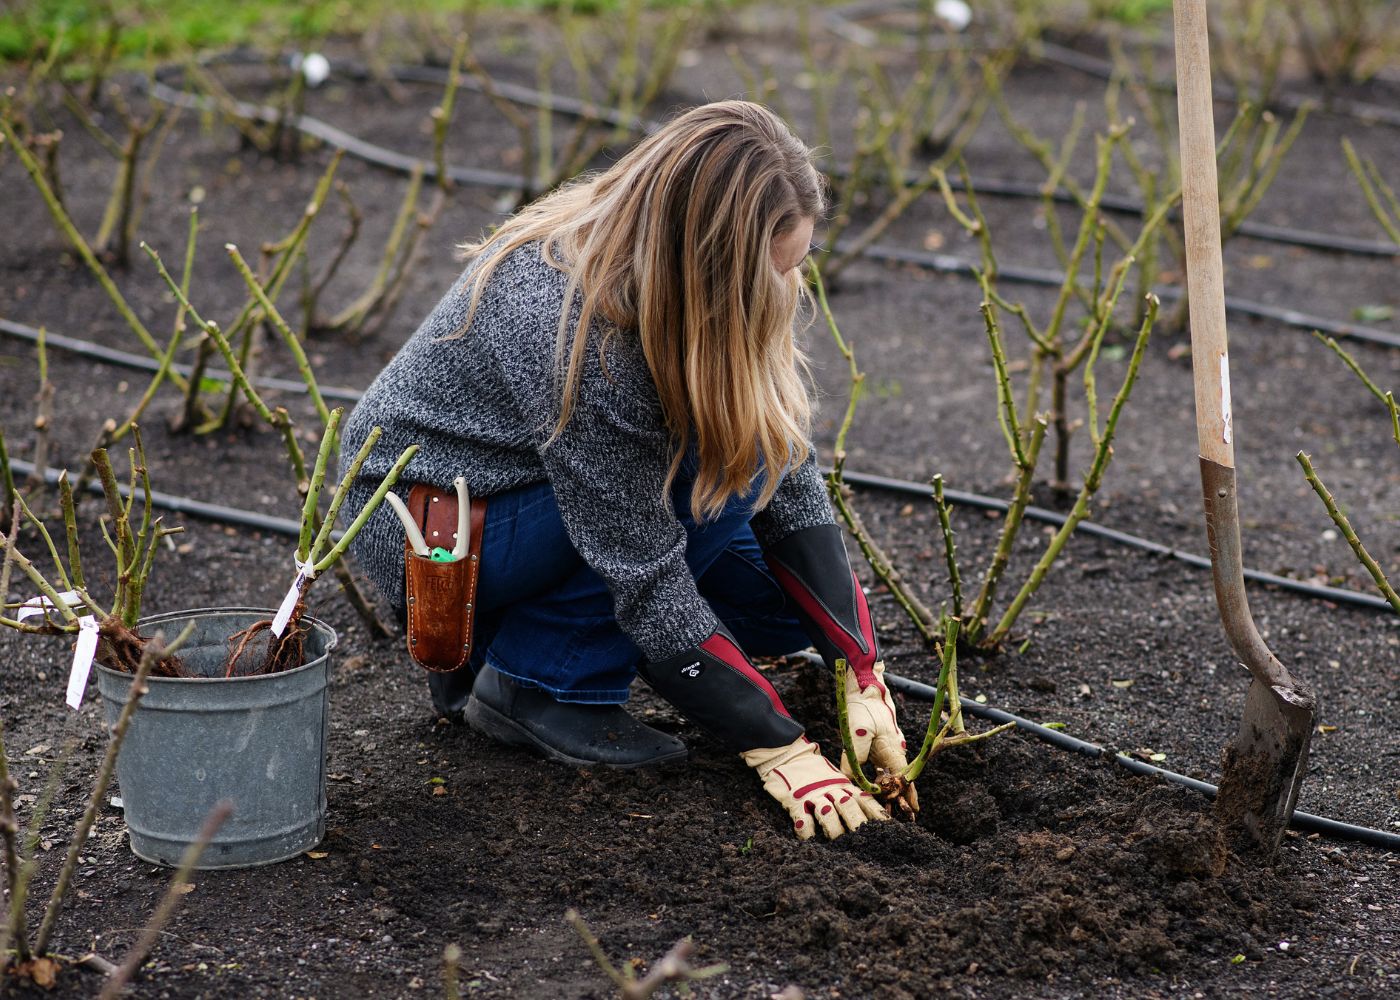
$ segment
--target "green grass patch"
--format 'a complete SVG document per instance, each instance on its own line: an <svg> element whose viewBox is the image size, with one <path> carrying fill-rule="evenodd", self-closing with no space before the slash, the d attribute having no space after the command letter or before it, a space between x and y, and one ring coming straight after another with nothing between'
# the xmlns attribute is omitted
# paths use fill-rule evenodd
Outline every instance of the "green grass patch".
<svg viewBox="0 0 1400 1000"><path fill-rule="evenodd" d="M304 43L330 34L355 35L394 11L405 11L404 5L390 0L322 0L313 3L284 0L19 0L6 3L0 15L0 63L29 61L47 51L54 38L61 38L61 61L74 69L97 63L108 46L113 44L118 62L162 57L189 51L240 45L266 50ZM444 17L463 14L469 0L413 0L415 14ZM563 7L559 0L478 0L481 8L544 10ZM624 7L628 0L575 0L568 6L578 14L602 13ZM650 0L649 6L727 7L734 0Z"/></svg>

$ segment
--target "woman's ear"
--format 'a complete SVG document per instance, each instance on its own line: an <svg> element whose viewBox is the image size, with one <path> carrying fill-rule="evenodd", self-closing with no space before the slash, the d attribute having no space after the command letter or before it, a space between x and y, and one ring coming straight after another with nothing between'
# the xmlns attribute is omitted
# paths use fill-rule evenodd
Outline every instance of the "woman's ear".
<svg viewBox="0 0 1400 1000"><path fill-rule="evenodd" d="M809 217L799 218L793 227L785 232L775 236L771 242L771 253L773 265L780 274L785 274L797 268L807 256L814 230L814 220Z"/></svg>

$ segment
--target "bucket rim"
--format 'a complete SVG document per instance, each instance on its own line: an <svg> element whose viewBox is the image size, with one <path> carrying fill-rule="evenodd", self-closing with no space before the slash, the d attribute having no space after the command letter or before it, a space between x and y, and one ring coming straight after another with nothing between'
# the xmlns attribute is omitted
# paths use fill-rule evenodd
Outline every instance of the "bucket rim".
<svg viewBox="0 0 1400 1000"><path fill-rule="evenodd" d="M267 682L289 677L316 667L321 661L327 659L338 645L338 635L335 629L320 619L305 613L300 619L325 636L326 646L321 656L292 670L277 673L232 677L166 677L148 676L147 684L168 685L255 682ZM138 628L173 621L180 621L218 615L249 614L270 618L275 617L276 609L236 606L193 609L167 612L140 618L137 623ZM133 678L133 674L116 670L99 663L94 663L93 668L100 673L115 678Z"/></svg>

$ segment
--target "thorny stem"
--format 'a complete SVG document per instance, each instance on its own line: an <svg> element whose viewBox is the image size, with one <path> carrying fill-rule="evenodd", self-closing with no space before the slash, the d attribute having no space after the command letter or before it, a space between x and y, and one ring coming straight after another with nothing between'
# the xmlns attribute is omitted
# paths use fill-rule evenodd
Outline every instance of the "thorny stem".
<svg viewBox="0 0 1400 1000"><path fill-rule="evenodd" d="M7 505L16 492L16 485L14 481L2 426L0 429L0 497ZM15 521L0 521L0 528L9 530ZM4 590L0 587L0 602L4 599Z"/></svg>
<svg viewBox="0 0 1400 1000"><path fill-rule="evenodd" d="M1039 138L1028 128L1015 119L1006 100L999 78L989 80L1000 116L1008 129L1020 144L1029 151L1050 175L1055 169L1055 160L1051 144ZM1083 212L1090 215L1090 197L1071 176L1062 176L1063 186ZM1120 248L1128 246L1128 240L1118 225L1111 220L1105 218L1104 222L1109 235ZM1125 132L1130 122L1112 125L1110 134L1121 130Z"/></svg>
<svg viewBox="0 0 1400 1000"><path fill-rule="evenodd" d="M902 577L889 559L874 541L861 520L849 503L842 477L845 459L844 440L851 426L863 379L856 365L853 352L842 336L830 308L819 270L813 261L810 273L817 295L819 306L838 347L848 363L851 374L852 387L845 415L836 438L833 469L827 478L828 493L843 521L856 540L872 569L889 589L926 641L932 643L936 638L934 631L935 616L905 585Z"/></svg>
<svg viewBox="0 0 1400 1000"><path fill-rule="evenodd" d="M1126 134L1126 126L1120 125L1111 128L1107 136L1096 137L1096 171L1093 185L1084 206L1075 243L1068 259L1064 277L1049 321L1044 329L1044 336L1053 346L1053 354L1058 359L1063 352L1061 335L1067 306L1079 284L1079 267L1097 228L1101 223L1099 208L1111 170L1113 150ZM1061 451L1067 448L1067 434L1062 434L1057 449ZM1062 420L1063 414L1057 411L1055 417Z"/></svg>
<svg viewBox="0 0 1400 1000"><path fill-rule="evenodd" d="M298 559L304 562L310 558L312 551L312 538L317 519L319 499L324 484L327 465L341 417L344 411L342 406L327 414L325 429L323 433L304 502L300 521L298 541Z"/></svg>
<svg viewBox="0 0 1400 1000"><path fill-rule="evenodd" d="M433 160L436 170L436 183L441 191L448 192L453 184L446 168L445 149L447 134L451 121L456 93L459 86L462 63L468 48L467 34L463 33L457 37L449 67L447 83L440 103L431 114L433 129Z"/></svg>
<svg viewBox="0 0 1400 1000"><path fill-rule="evenodd" d="M423 167L421 162L415 165L397 215L382 254L379 268L370 285L361 295L323 325L325 329L334 330L346 329L353 333L358 331L383 300L410 221L416 208L423 178Z"/></svg>
<svg viewBox="0 0 1400 1000"><path fill-rule="evenodd" d="M122 611L126 608L132 569L136 561L136 549L127 512L121 501L121 493L106 450L98 449L91 454L103 489L115 537L113 544L117 579L113 607L113 614L123 618Z"/></svg>
<svg viewBox="0 0 1400 1000"><path fill-rule="evenodd" d="M1128 256L1124 261L1100 320L1077 349L1064 362L1065 366L1071 368L1077 364L1083 348L1088 348L1088 358L1084 370L1083 383L1085 392L1086 418L1091 443L1097 447L1099 440L1097 402L1097 386L1095 370L1102 341L1106 333L1133 258Z"/></svg>
<svg viewBox="0 0 1400 1000"><path fill-rule="evenodd" d="M171 371L174 357L181 344L186 327L184 306L180 306L177 311L170 341L160 359L159 367L150 380L144 393L128 417L121 425L109 430L105 426L97 447L104 448L121 439L131 430L154 398L159 387ZM196 208L190 212L190 219L181 285L183 292L187 295L192 274L198 228L198 212Z"/></svg>
<svg viewBox="0 0 1400 1000"><path fill-rule="evenodd" d="M313 569L318 575L337 562L374 512L417 452L420 447L415 444L406 448L392 467L359 514L346 528L338 542L323 556L316 560ZM350 481L343 480L337 486L337 495L350 489Z"/></svg>
<svg viewBox="0 0 1400 1000"><path fill-rule="evenodd" d="M940 170L936 164L929 167L925 176L916 184L902 187L877 218L873 221L833 260L825 265L829 278L834 284L847 266L878 238L921 197L937 183Z"/></svg>
<svg viewBox="0 0 1400 1000"><path fill-rule="evenodd" d="M1353 356L1348 352L1333 338L1314 330L1314 335L1339 356L1372 394L1385 404L1391 417L1393 436L1397 444L1400 444L1400 409L1390 391L1382 391L1360 366Z"/></svg>
<svg viewBox="0 0 1400 1000"><path fill-rule="evenodd" d="M195 625L191 621L168 647L159 633L145 643L122 710L116 723L112 726L110 740L85 810L74 831L65 860L46 908L35 940L34 951L40 955L46 954L47 946L79 857L105 798L127 730L140 701L147 692L147 680L151 670L158 661L175 653L193 633Z"/></svg>
<svg viewBox="0 0 1400 1000"><path fill-rule="evenodd" d="M21 890L23 879L20 854L16 846L19 828L13 805L13 794L19 786L9 775L7 754L3 740L3 732L0 730L0 837L4 843L4 861L10 900L10 912L5 928L6 936L13 938L17 958L21 961L29 960L24 894Z"/></svg>
<svg viewBox="0 0 1400 1000"><path fill-rule="evenodd" d="M998 408L998 423L1011 454L1014 463L1018 470L1025 471L1027 464L1027 455L1022 445L1021 431L1004 350L992 305L989 301L984 301L980 306L991 351L997 386Z"/></svg>
<svg viewBox="0 0 1400 1000"><path fill-rule="evenodd" d="M890 591L926 642L932 644L936 639L935 625L937 618L906 586L902 576L883 551L875 542L856 511L851 507L848 497L849 488L842 483L835 483L828 477L828 493L839 515L856 540L872 570Z"/></svg>
<svg viewBox="0 0 1400 1000"><path fill-rule="evenodd" d="M846 761L851 774L851 778L862 791L878 795L880 790L866 778L856 753L849 721L849 709L847 695L847 675L849 667L848 662L845 658L837 658L835 665L835 692L837 711L838 728Z"/></svg>
<svg viewBox="0 0 1400 1000"><path fill-rule="evenodd" d="M15 499L24 515L37 529L48 551L62 590L67 591L73 589L73 585L70 581L51 535L42 521L36 516L22 496L16 492Z"/></svg>
<svg viewBox="0 0 1400 1000"><path fill-rule="evenodd" d="M6 546L6 573L10 565L18 566L49 604L63 618L66 625L76 627L78 616L43 575L15 545L14 537L16 533L13 529L8 535L0 535ZM45 625L37 626L0 615L0 624L23 632L38 633L53 631L46 607L44 617ZM17 513L19 508L17 503L14 508ZM4 599L0 598L0 607Z"/></svg>
<svg viewBox="0 0 1400 1000"><path fill-rule="evenodd" d="M836 436L834 447L834 460L835 474L838 481L845 462L845 440L853 421L856 406L863 391L864 375L857 367L853 351L843 338L830 308L820 270L814 260L809 270L812 283L816 291L820 309L840 352L847 362L850 374L851 389L846 410Z"/></svg>
<svg viewBox="0 0 1400 1000"><path fill-rule="evenodd" d="M521 195L522 200L532 197L541 175L535 173L535 160L536 132L534 123L520 110L516 103L502 95L493 78L466 44L464 35L459 41L459 51L454 54L454 64L459 62L478 80L482 92L494 107L510 124L516 131L520 141L523 188ZM546 107L539 112L542 121L552 113ZM544 145L540 142L540 156L546 155ZM436 110L434 116L436 127L438 114Z"/></svg>
<svg viewBox="0 0 1400 1000"><path fill-rule="evenodd" d="M1153 296L1143 323L1139 330L1123 383L1116 394L1091 464L1070 513L1052 538L1044 553L986 641L987 646L995 647L1003 641L1026 603L1035 592L1077 525L1089 515L1089 502L1100 486L1104 470L1112 455L1112 444L1119 418L1133 387L1159 306L1157 299Z"/></svg>
<svg viewBox="0 0 1400 1000"><path fill-rule="evenodd" d="M332 495L332 500L320 529L310 547L311 552L320 551L329 539L343 502L348 493L348 489L337 488ZM341 477L341 484L354 484L365 461L377 443L382 433L382 428L374 427Z"/></svg>
<svg viewBox="0 0 1400 1000"><path fill-rule="evenodd" d="M83 574L78 534L75 504L73 490L65 470L60 475L58 482L61 509L64 520L70 578L75 589L83 590L86 586ZM5 592L5 588L0 585L0 598Z"/></svg>
<svg viewBox="0 0 1400 1000"><path fill-rule="evenodd" d="M129 260L130 239L135 222L133 211L141 149L146 138L170 112L163 106L158 106L148 119L139 120L130 112L114 86L113 93L116 109L127 131L126 140L119 148L117 174L99 229L94 241L99 252L107 250L114 234L116 238L115 261L121 267L126 267Z"/></svg>
<svg viewBox="0 0 1400 1000"><path fill-rule="evenodd" d="M1342 145L1348 163L1361 188L1373 215L1393 242L1400 244L1400 202L1395 193L1381 178L1373 161L1360 159L1348 137L1342 139ZM1383 193L1387 204L1383 204L1380 197Z"/></svg>
<svg viewBox="0 0 1400 1000"><path fill-rule="evenodd" d="M356 334L374 335L382 329L391 317L404 290L407 277L415 268L422 250L423 237L437 222L447 202L447 193L440 188L434 191L425 211L417 212L414 217L414 229L397 262L391 279L374 311L374 324L366 329L362 318L356 329Z"/></svg>
<svg viewBox="0 0 1400 1000"><path fill-rule="evenodd" d="M618 987L620 1000L649 1000L665 983L675 981L683 984L718 976L728 971L728 965L718 964L696 969L689 964L689 957L694 947L688 937L678 941L651 969L641 980L634 978L630 966L620 971L611 963L597 938L576 910L569 907L564 917L575 929L603 973Z"/></svg>
<svg viewBox="0 0 1400 1000"><path fill-rule="evenodd" d="M183 895L182 889L202 854L220 828L233 812L233 803L226 799L216 804L207 817L196 838L184 851L180 864L167 890L140 937L115 972L110 975L99 996L100 1000L113 1000L120 995L125 984L141 965Z"/></svg>
<svg viewBox="0 0 1400 1000"><path fill-rule="evenodd" d="M956 558L955 536L951 524L951 509L945 498L943 477L941 473L933 476L932 481L933 495L939 519L944 545L945 556L952 596L952 618L961 619L963 611L962 602L961 578Z"/></svg>
<svg viewBox="0 0 1400 1000"><path fill-rule="evenodd" d="M301 256L303 275L303 286L300 299L302 314L302 326L304 331L312 331L316 325L317 306L324 291L339 270L349 252L358 239L363 218L346 185L338 180L334 186L335 193L342 201L346 216L346 229L336 250L317 279L311 282L309 257L303 249Z"/></svg>
<svg viewBox="0 0 1400 1000"><path fill-rule="evenodd" d="M102 287L128 326L153 356L159 357L162 352L154 338L132 310L119 290L45 180L40 167L14 133L6 114L0 112L0 132L19 158L33 181L56 223ZM170 379L183 390L187 388L188 382L179 372L170 371Z"/></svg>
<svg viewBox="0 0 1400 1000"><path fill-rule="evenodd" d="M323 424L329 423L330 415L307 356L297 335L292 331L243 257L235 244L227 243L225 249L254 297L292 355L315 408Z"/></svg>
<svg viewBox="0 0 1400 1000"><path fill-rule="evenodd" d="M1332 494L1317 475L1307 454L1300 450L1295 457L1302 467L1308 483L1324 504L1329 515L1351 547L1356 556L1372 577L1381 593L1396 612L1400 614L1400 599L1383 570L1362 544L1345 513L1339 508Z"/></svg>
<svg viewBox="0 0 1400 1000"><path fill-rule="evenodd" d="M1222 220L1222 239L1228 240L1257 206L1273 183L1281 166L1283 159L1297 138L1312 108L1312 104L1303 104L1282 137L1274 144L1273 135L1277 130L1277 124L1273 123L1259 152L1251 158L1249 171L1236 189L1234 199L1227 199Z"/></svg>
<svg viewBox="0 0 1400 1000"><path fill-rule="evenodd" d="M48 368L45 327L40 327L36 345L38 365L39 388L35 397L36 412L33 424L35 439L33 457L34 467L29 484L30 491L41 500L45 488L49 438L48 432L52 419L52 408L54 388L48 376Z"/></svg>
<svg viewBox="0 0 1400 1000"><path fill-rule="evenodd" d="M311 224L319 213L333 184L336 171L345 151L337 149L319 180L297 224L288 235L276 243L264 246L264 253L281 254L263 285L269 298L275 302L285 282L292 272L292 264L301 252ZM225 340L238 336L253 319L258 306L256 298L250 295L225 335ZM221 353L227 354L214 338L208 336L206 326L196 323L207 333L194 367L201 374L208 357L208 344L213 343L221 347ZM231 400L221 414L193 429L199 434L223 426L232 405ZM191 382L194 387L187 396L185 422L188 423L198 401L198 382ZM236 384L230 387L230 400L237 388Z"/></svg>
<svg viewBox="0 0 1400 1000"><path fill-rule="evenodd" d="M304 457L289 416L284 408L278 407L275 412L269 409L249 380L226 338L217 325L202 318L167 271L158 253L143 241L141 247L154 262L160 274L174 293L177 301L188 313L195 323L216 345L223 356L235 384L243 393L260 417L267 423L281 432L288 457L298 484L306 480Z"/></svg>
<svg viewBox="0 0 1400 1000"><path fill-rule="evenodd" d="M151 568L158 541L162 534L159 517L152 522L152 490L139 426L133 425L132 431L136 446L131 458L134 473L139 473L143 501L141 526L136 536L134 551L137 560L129 591L126 605L118 610L122 617L123 624L134 629L138 620L142 596ZM137 495L134 488L130 491L127 509L128 515Z"/></svg>
<svg viewBox="0 0 1400 1000"><path fill-rule="evenodd" d="M1022 524L1025 510L1029 504L1035 469L1048 425L1048 419L1041 413L1033 420L1026 464L1019 472L994 554L973 607L965 640L970 644L980 644L1000 580L1010 560L1012 550Z"/></svg>
<svg viewBox="0 0 1400 1000"><path fill-rule="evenodd" d="M942 643L940 671L936 686L935 698L924 740L918 753L905 769L903 775L911 783L917 780L929 759L937 752L937 746L946 735L953 718L945 725L941 720L942 710L950 690L950 682L956 674L957 644L960 622L955 616L945 620L945 630ZM960 706L955 695L952 701L955 715L961 716Z"/></svg>
<svg viewBox="0 0 1400 1000"><path fill-rule="evenodd" d="M9 583L15 556L15 546L18 534L20 510L17 500L10 500L9 519L5 527L8 532L4 537L3 553L0 557L0 621L7 621L3 616L9 588ZM12 488L7 494L7 499L15 497L15 493Z"/></svg>
<svg viewBox="0 0 1400 1000"><path fill-rule="evenodd" d="M33 805L21 855L22 862L17 881L10 884L12 915L6 926L0 929L0 956L8 951L10 938L22 943L25 950L29 947L25 911L29 897L29 887L38 864L38 851L44 823L77 743L73 722L76 716L70 714L65 721L65 737L63 747L55 759L42 789ZM5 748L0 744L0 757L6 754ZM0 970L0 980L4 971Z"/></svg>

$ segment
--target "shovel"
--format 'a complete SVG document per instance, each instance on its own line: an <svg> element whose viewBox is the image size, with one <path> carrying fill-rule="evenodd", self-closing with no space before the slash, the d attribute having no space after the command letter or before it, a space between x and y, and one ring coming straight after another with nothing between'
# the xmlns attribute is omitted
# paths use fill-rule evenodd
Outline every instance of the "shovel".
<svg viewBox="0 0 1400 1000"><path fill-rule="evenodd" d="M1236 654L1252 675L1240 730L1223 755L1223 773L1215 806L1217 819L1231 832L1247 834L1267 860L1274 856L1291 817L1305 770L1316 705L1311 691L1296 681L1259 636L1249 610L1244 584L1237 502L1215 147L1205 0L1174 0L1174 14L1184 222L1194 387L1202 485L1215 591L1223 627Z"/></svg>

